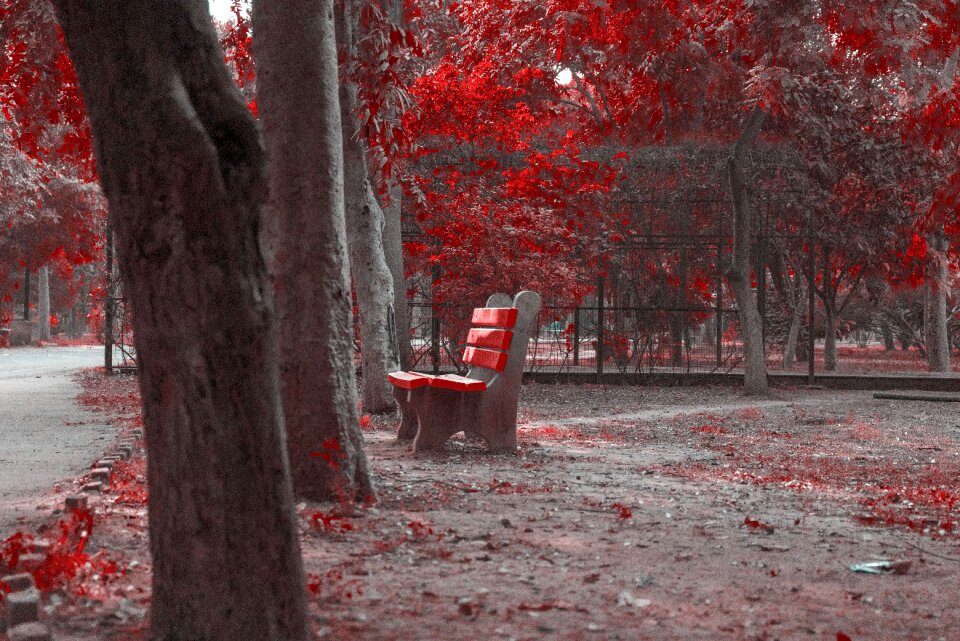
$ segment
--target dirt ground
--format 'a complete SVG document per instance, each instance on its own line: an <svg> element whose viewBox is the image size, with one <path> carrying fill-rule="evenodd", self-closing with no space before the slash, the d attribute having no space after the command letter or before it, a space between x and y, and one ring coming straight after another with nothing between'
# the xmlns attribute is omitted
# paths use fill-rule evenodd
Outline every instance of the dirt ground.
<svg viewBox="0 0 960 641"><path fill-rule="evenodd" d="M876 400L871 393L782 388L766 399L747 399L731 388L659 388L527 385L522 391L519 434L521 449L516 455L490 455L479 444L454 438L440 453L416 457L393 437L396 419L375 417L366 425L367 452L379 485L379 502L364 508L299 504L303 550L317 638L421 641L446 639L725 640L960 640L960 580L960 408L959 404ZM149 596L142 456L117 470L109 493L96 500L94 532L85 549L91 560L65 588L47 593L47 620L58 640L142 639ZM87 373L85 402L109 415L126 432L140 425L131 378L109 381ZM852 572L851 564L890 559L894 573L878 575Z"/></svg>

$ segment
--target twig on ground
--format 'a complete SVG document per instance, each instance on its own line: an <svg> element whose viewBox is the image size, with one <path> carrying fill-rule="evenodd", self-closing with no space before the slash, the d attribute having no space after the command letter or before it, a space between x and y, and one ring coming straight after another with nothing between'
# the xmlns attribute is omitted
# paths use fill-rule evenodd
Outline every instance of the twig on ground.
<svg viewBox="0 0 960 641"><path fill-rule="evenodd" d="M905 543L910 547L930 556L949 561L954 562L960 563L960 558L956 557L952 557L944 555L939 554L928 550L910 542Z"/></svg>

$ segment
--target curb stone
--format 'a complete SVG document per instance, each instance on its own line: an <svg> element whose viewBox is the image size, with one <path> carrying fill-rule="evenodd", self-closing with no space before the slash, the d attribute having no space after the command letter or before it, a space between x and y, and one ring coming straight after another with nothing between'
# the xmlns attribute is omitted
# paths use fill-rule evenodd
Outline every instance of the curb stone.
<svg viewBox="0 0 960 641"><path fill-rule="evenodd" d="M40 600L40 592L35 588L29 588L29 589L17 592L11 592L6 598L6 614L8 633L13 628L21 624L35 622L39 620Z"/></svg>
<svg viewBox="0 0 960 641"><path fill-rule="evenodd" d="M51 636L49 630L43 625L37 622L24 623L8 629L7 634L11 641L51 641Z"/></svg>
<svg viewBox="0 0 960 641"><path fill-rule="evenodd" d="M16 574L10 575L4 577L0 577L0 581L8 586L12 592L18 592L30 589L35 587L33 576L29 573L20 573Z"/></svg>

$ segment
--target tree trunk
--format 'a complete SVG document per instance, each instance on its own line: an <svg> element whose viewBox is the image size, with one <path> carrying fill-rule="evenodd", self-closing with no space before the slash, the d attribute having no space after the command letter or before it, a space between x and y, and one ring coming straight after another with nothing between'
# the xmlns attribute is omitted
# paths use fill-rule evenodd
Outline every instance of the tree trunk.
<svg viewBox="0 0 960 641"><path fill-rule="evenodd" d="M399 368L408 371L413 365L413 353L410 338L410 314L403 260L402 229L402 188L396 180L388 180L388 201L383 210L385 220L383 235L384 256L393 280L394 306Z"/></svg>
<svg viewBox="0 0 960 641"><path fill-rule="evenodd" d="M894 338L894 334L889 324L885 319L880 322L880 327L885 351L889 352L895 350L896 346Z"/></svg>
<svg viewBox="0 0 960 641"><path fill-rule="evenodd" d="M679 312L671 312L669 315L669 324L671 340L671 365L674 367L679 367L683 365L684 359L684 332L685 328L684 324L685 320Z"/></svg>
<svg viewBox="0 0 960 641"><path fill-rule="evenodd" d="M50 294L49 267L46 264L38 269L38 299L37 340L50 340L51 336L51 332L50 317L51 313L50 304Z"/></svg>
<svg viewBox="0 0 960 641"><path fill-rule="evenodd" d="M833 373L837 368L836 331L836 294L830 269L830 257L829 248L824 247L822 277L823 299L825 320L824 329L825 336L824 341L824 370Z"/></svg>
<svg viewBox="0 0 960 641"><path fill-rule="evenodd" d="M798 294L795 298L792 314L792 318L784 351L784 358L783 365L784 369L792 369L795 363L799 333L804 320L804 309L803 304L804 296L802 290L798 290Z"/></svg>
<svg viewBox="0 0 960 641"><path fill-rule="evenodd" d="M372 496L373 491L359 427L352 340L352 314L343 208L343 167L332 0L291 0L283 3L258 0L253 5L254 50L258 72L258 103L271 166L269 214L266 231L279 320L280 370L291 469L296 495L315 500L350 500Z"/></svg>
<svg viewBox="0 0 960 641"><path fill-rule="evenodd" d="M411 324L410 308L407 293L408 289L404 269L402 235L402 212L403 190L398 178L400 174L394 162L394 175L386 179L386 192L388 200L383 210L385 220L383 236L384 256L393 279L397 350L400 370L408 370L412 368L414 359L410 336ZM392 24L401 28L407 28L404 13L403 0L384 0L381 4ZM400 116L392 105L387 107L388 118L396 118Z"/></svg>
<svg viewBox="0 0 960 641"><path fill-rule="evenodd" d="M149 524L153 579L150 639L157 641L297 641L309 639L305 589L286 457L276 365L273 311L258 235L261 204L265 194L264 159L255 124L227 73L205 1L193 0L154 2L55 0L90 115L100 176L109 201L121 271L132 306L148 454Z"/></svg>
<svg viewBox="0 0 960 641"><path fill-rule="evenodd" d="M837 337L836 326L836 319L834 305L829 301L824 304L825 317L824 366L825 371L830 372L836 371L838 362L836 341Z"/></svg>
<svg viewBox="0 0 960 641"><path fill-rule="evenodd" d="M947 308L948 284L948 264L946 253L947 246L942 234L935 234L928 243L929 249L926 266L925 286L927 302L925 306L926 352L929 367L932 372L946 373L951 371Z"/></svg>
<svg viewBox="0 0 960 641"><path fill-rule="evenodd" d="M765 394L769 391L762 332L762 322L750 284L750 244L752 239L751 226L752 215L750 197L743 173L743 165L748 150L760 132L765 115L761 109L755 108L751 113L746 127L735 145L727 164L733 207L733 232L732 263L726 274L736 300L744 345L744 390L748 395Z"/></svg>
<svg viewBox="0 0 960 641"><path fill-rule="evenodd" d="M348 243L350 252L351 272L359 310L362 383L362 405L365 412L375 414L393 411L397 406L386 374L398 370L396 321L394 307L394 278L386 262L384 251L384 215L373 192L366 155L367 147L356 131L357 86L350 78L350 69L359 62L357 42L359 38L359 3L355 0L343 0L337 3L337 40L347 67L340 85L340 105L343 128L344 196Z"/></svg>

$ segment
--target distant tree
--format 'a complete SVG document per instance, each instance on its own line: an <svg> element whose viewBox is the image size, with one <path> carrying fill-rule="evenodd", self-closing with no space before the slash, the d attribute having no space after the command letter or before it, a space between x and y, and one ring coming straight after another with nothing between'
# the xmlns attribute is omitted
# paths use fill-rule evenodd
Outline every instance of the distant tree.
<svg viewBox="0 0 960 641"><path fill-rule="evenodd" d="M284 443L271 289L260 247L261 207L266 195L265 159L256 126L225 68L205 0L149 2L58 0L54 3L80 80L93 131L100 177L109 203L125 290L132 304L148 456L149 518L153 579L150 638L159 641L305 640L309 638L304 575L299 554L292 493ZM330 279L343 274L331 266Z"/></svg>
<svg viewBox="0 0 960 641"><path fill-rule="evenodd" d="M361 10L366 3L356 0L339 0L335 7L337 38L343 67L340 80L339 100L343 135L344 198L351 272L359 313L362 384L361 395L363 410L368 413L383 413L395 409L395 403L386 374L399 369L394 290L394 280L385 258L384 243L385 216L373 188L380 181L372 180L367 139L358 125L361 121L359 97L361 70L374 61L364 59L360 44L373 23L371 17L361 21ZM379 122L365 104L366 112L363 122L365 128Z"/></svg>
<svg viewBox="0 0 960 641"><path fill-rule="evenodd" d="M0 220L4 232L0 237L0 309L6 309L0 316L9 316L9 305L15 296L22 297L26 292L24 277L55 260L73 266L86 264L100 259L106 210L96 183L89 128L72 64L58 35L58 29L50 3L10 0L0 5L0 38L6 45L0 49L0 170ZM70 293L79 293L79 288L68 287ZM68 269L62 276L72 277Z"/></svg>

